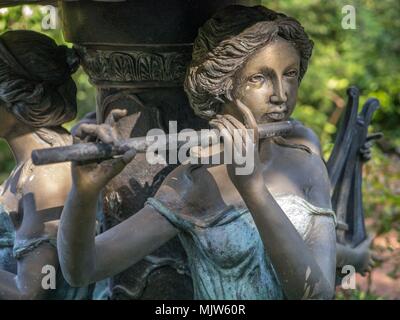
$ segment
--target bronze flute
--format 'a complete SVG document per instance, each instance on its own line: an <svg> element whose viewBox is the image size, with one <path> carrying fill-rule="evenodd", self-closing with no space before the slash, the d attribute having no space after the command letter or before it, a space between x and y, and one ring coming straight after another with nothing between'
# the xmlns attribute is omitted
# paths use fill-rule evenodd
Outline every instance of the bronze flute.
<svg viewBox="0 0 400 320"><path fill-rule="evenodd" d="M81 143L67 146L34 150L32 153L32 160L34 165L42 165L74 161L96 161L108 159L124 154L126 151L134 148L139 153L145 153L150 145L154 143L154 136L138 137L123 140L117 145L101 143ZM293 130L295 123L294 121L283 121L272 123L258 125L259 135L260 138L270 138L276 136L284 136L290 134ZM183 144L187 143L187 139L182 141L178 140L178 133L166 135L166 149L174 147L180 148ZM206 133L199 131L193 131L193 135L197 135L198 139L199 145L210 145L210 140L213 136L212 131L217 132L214 128Z"/></svg>

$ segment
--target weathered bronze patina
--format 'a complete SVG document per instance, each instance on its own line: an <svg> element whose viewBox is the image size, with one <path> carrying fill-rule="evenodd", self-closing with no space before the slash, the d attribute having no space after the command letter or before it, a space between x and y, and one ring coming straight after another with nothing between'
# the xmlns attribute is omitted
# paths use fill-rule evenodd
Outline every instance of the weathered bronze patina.
<svg viewBox="0 0 400 320"><path fill-rule="evenodd" d="M50 38L42 34L31 31L18 30L0 34L0 138L6 140L12 151L16 161L16 166L8 178L0 188L0 299L92 299L92 293L89 287L81 288L72 288L64 281L58 262L56 236L60 214L71 185L70 163L58 164L40 167L33 165L31 158L32 150L68 145L72 143L72 137L61 125L74 119L77 111L76 96L76 86L71 76L79 67L79 60L74 51L64 46L59 46ZM42 286L43 270L49 265L53 267L54 275L58 279L55 290L47 290Z"/></svg>
<svg viewBox="0 0 400 320"><path fill-rule="evenodd" d="M363 222L361 191L361 169L363 154L368 155L367 128L378 102L374 99L367 102L363 112L357 117L358 92L352 87L347 112L327 169L322 159L318 140L310 130L298 123L289 135L260 140L258 135L249 136L256 149L247 155L255 159L254 172L243 176L235 174L239 163L216 165L151 165L133 149L117 160L87 165L75 163L73 167L73 186L66 205L59 240L61 262L67 281L76 286L83 286L111 276L110 291L112 299L143 299L198 298L227 299L329 298L333 296L336 265L353 264L362 272L369 266L368 241ZM138 1L59 1L66 39L75 44L75 51L97 92L97 121L106 125L85 124L76 129L76 136L97 138L111 144L133 137L144 137L151 128L168 129L168 121L177 120L179 130L184 128L201 129L209 125L222 132L226 146L248 145L244 129L239 142L233 138L233 130L251 128L257 133L259 125L288 120L295 106L299 84L306 71L313 45L297 20L261 7L226 6L230 4L255 5L258 1ZM93 245L98 197L101 191L104 202L103 232ZM51 1L25 1L24 3L55 3ZM218 9L225 8L217 14L209 19ZM181 87L184 81L187 97Z"/></svg>
<svg viewBox="0 0 400 320"><path fill-rule="evenodd" d="M237 175L238 163L215 165L180 165L163 182L155 195L147 199L147 205L132 217L94 239L93 230L96 198L111 178L121 171L136 155L135 150L130 150L121 158L91 165L73 164L74 184L64 210L59 238L59 251L65 275L73 285L81 285L96 281L115 274L136 263L178 235L187 255L196 298L227 299L332 298L334 294L336 267L336 218L331 203L331 181L321 155L319 143L312 131L299 124L290 136L259 140L257 132L257 124L287 120L294 110L299 84L306 71L313 45L297 20L261 7L232 6L220 11L201 28L193 49L192 60L185 79L185 89L192 107L198 115L208 120L210 125L221 132L225 144L237 147L255 145L251 155L246 147L247 155L254 159L255 167L251 174ZM76 134L80 137L93 136L105 142L118 143L118 124L130 110L112 110L110 116L113 120L111 126L82 125ZM239 140L232 135L236 129L243 133ZM254 130L255 134L248 137L245 128ZM342 255L342 262L349 262L351 257ZM361 145L365 139L365 132L360 132ZM351 156L359 157L357 143L353 149L358 151ZM125 177L130 178L129 171L124 171ZM364 233L359 240L366 242Z"/></svg>
<svg viewBox="0 0 400 320"><path fill-rule="evenodd" d="M192 44L197 34L198 28L218 9L231 4L255 5L260 2L255 0L191 1L174 0L172 1L144 0L114 3L85 1L63 2L61 7L63 16L63 30L67 41L73 42L81 57L83 67L97 89L97 115L100 122L105 121L109 112L116 108L128 109L128 116L118 122L118 131L122 138L145 136L150 129L158 127L168 131L168 121L177 120L179 130L186 128L199 129L207 126L206 122L196 117L190 107L182 86L187 66L191 60ZM186 258L177 237L149 257L113 279L111 289L113 298L139 298L182 299L192 297L191 279L187 275ZM156 165L149 165L143 154L139 154L125 170L123 174L115 178L104 191L105 230L112 227L140 210L148 197L154 195L161 183L174 166Z"/></svg>

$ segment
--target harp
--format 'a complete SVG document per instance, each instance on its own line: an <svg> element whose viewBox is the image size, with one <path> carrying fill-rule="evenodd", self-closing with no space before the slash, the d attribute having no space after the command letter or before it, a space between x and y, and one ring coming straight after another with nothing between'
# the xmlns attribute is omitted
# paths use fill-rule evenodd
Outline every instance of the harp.
<svg viewBox="0 0 400 320"><path fill-rule="evenodd" d="M368 129L374 113L379 107L379 100L372 98L366 101L360 113L358 113L359 103L359 90L355 87L351 87L347 90L348 100L345 112L342 117L340 126L337 134L332 152L327 164L328 173L331 181L331 196L333 208L336 213L338 222L336 231L338 243L355 247L368 237L365 225L362 194L362 172L363 160L360 153L360 148L367 142Z"/></svg>

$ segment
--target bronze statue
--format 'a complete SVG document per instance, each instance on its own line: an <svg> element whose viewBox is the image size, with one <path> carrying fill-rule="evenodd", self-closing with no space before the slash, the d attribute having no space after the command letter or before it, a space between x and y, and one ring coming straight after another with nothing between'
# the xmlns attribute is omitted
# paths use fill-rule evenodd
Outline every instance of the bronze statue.
<svg viewBox="0 0 400 320"><path fill-rule="evenodd" d="M0 138L5 139L11 148L17 164L13 171L0 189L0 299L87 299L91 297L90 288L71 288L62 277L59 267L56 245L56 237L59 219L66 197L71 186L70 164L58 164L40 167L33 165L31 159L31 150L72 144L72 137L61 125L75 118L77 109L76 100L76 86L71 76L79 65L79 60L73 51L64 46L59 46L50 38L42 34L31 31L9 31L0 35ZM49 270L46 266L53 267L56 271L56 288L43 288L42 280Z"/></svg>
<svg viewBox="0 0 400 320"><path fill-rule="evenodd" d="M230 6L213 16L200 30L194 45L193 58L186 75L185 89L192 107L198 115L209 120L210 126L218 129L223 137L225 146L254 159L254 170L248 175L236 175L239 163L215 165L181 165L166 178L154 197L148 199L145 207L133 216L95 238L96 205L100 192L112 178L123 170L136 154L134 149L126 152L123 157L92 164L72 163L72 188L64 207L58 237L60 263L65 277L72 286L84 286L121 272L178 235L186 251L194 289L194 297L202 299L331 299L334 295L336 267L336 219L331 202L331 184L327 168L322 158L318 139L312 131L299 123L290 136L259 140L257 132L257 124L288 120L295 107L299 84L306 72L313 44L297 20L259 6L255 7ZM98 139L105 143L118 145L119 138L114 124L127 114L125 110L113 110L110 123L101 125L83 124L77 130L76 137L88 140ZM347 256L342 256L340 262L347 263Z"/></svg>

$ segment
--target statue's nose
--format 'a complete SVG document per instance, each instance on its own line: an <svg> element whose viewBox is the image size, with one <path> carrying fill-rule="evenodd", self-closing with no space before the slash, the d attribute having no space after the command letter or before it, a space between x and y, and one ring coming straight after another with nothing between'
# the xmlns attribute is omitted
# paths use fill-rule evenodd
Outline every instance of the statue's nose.
<svg viewBox="0 0 400 320"><path fill-rule="evenodd" d="M287 98L281 81L278 80L274 82L273 89L274 91L270 98L270 102L273 104L278 105L283 105L287 100Z"/></svg>
<svg viewBox="0 0 400 320"><path fill-rule="evenodd" d="M287 100L285 96L281 95L274 95L270 97L270 102L275 105L279 105L280 108L286 108L284 104L286 101Z"/></svg>

